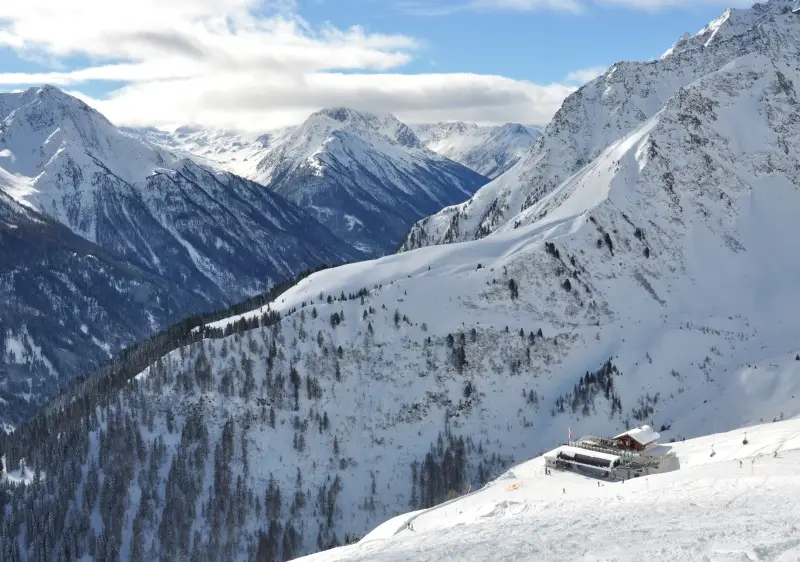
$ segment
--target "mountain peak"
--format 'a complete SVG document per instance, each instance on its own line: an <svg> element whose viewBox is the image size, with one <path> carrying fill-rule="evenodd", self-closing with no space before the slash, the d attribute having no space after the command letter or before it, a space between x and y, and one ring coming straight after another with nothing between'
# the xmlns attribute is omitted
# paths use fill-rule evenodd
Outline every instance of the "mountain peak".
<svg viewBox="0 0 800 562"><path fill-rule="evenodd" d="M58 96L73 97L68 94L62 90L52 85L48 84L42 84L44 85L31 87L26 90L25 94L33 96L37 96L52 95Z"/></svg>
<svg viewBox="0 0 800 562"><path fill-rule="evenodd" d="M187 123L176 128L175 131L176 134L190 134L207 131L204 127L198 124L194 123Z"/></svg>
<svg viewBox="0 0 800 562"><path fill-rule="evenodd" d="M518 123L507 123L502 125L497 128L497 134L506 135L513 135L532 136L530 130L523 125Z"/></svg>
<svg viewBox="0 0 800 562"><path fill-rule="evenodd" d="M689 50L708 47L713 44L746 33L749 29L763 21L765 18L783 16L792 16L792 10L797 4L796 0L769 0L765 2L755 4L750 8L743 9L729 8L694 35L685 32L673 46L662 55L661 59Z"/></svg>
<svg viewBox="0 0 800 562"><path fill-rule="evenodd" d="M14 105L19 109L23 109L28 119L32 119L41 124L48 123L58 123L70 120L79 132L85 133L87 127L99 127L109 131L113 128L116 133L114 125L101 113L78 98L54 86L46 84L41 86L32 87L20 93L8 94L8 96L16 98Z"/></svg>
<svg viewBox="0 0 800 562"><path fill-rule="evenodd" d="M35 99L39 99L57 103L61 105L79 109L85 112L91 112L106 120L104 116L92 108L87 104L78 98L52 85L46 84L29 88L21 94L22 99L26 100Z"/></svg>
<svg viewBox="0 0 800 562"><path fill-rule="evenodd" d="M313 114L311 116L322 115L329 117L329 118L343 123L357 121L363 121L368 117L375 117L370 114L363 114L353 109L345 107L333 107L329 108L324 108Z"/></svg>
<svg viewBox="0 0 800 562"><path fill-rule="evenodd" d="M95 157L108 160L111 154L126 154L126 158L116 158L123 164L117 174L130 181L123 170L129 167L124 163L139 157L151 156L146 148L137 146L132 152L116 150L125 144L126 137L103 115L79 99L53 86L45 85L32 88L22 92L4 95L6 105L3 135L0 139L0 149L9 150L17 155L6 171L32 178L38 176L43 166L56 164L56 160L78 171L90 153Z"/></svg>
<svg viewBox="0 0 800 562"><path fill-rule="evenodd" d="M390 114L377 114L359 111L345 107L334 107L322 109L312 114L306 121L305 125L319 126L320 118L329 121L322 125L328 132L341 128L349 127L358 132L376 133L403 147L417 149L422 148L422 144L414 132L406 125ZM329 122L333 121L337 126Z"/></svg>

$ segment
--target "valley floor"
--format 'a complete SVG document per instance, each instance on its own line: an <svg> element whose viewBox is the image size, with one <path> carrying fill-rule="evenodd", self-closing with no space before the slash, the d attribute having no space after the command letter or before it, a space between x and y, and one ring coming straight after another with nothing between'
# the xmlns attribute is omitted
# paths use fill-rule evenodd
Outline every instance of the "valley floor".
<svg viewBox="0 0 800 562"><path fill-rule="evenodd" d="M435 508L398 517L380 526L357 544L303 558L307 562L370 561L375 562L453 560L488 561L512 560L655 561L736 561L765 560L786 562L800 560L800 419L747 428L748 445L743 445L744 431L737 431L669 444L680 459L680 471L640 478L621 483L601 482L572 473L555 472L549 476L544 475L544 459L540 457L518 466L479 491Z"/></svg>

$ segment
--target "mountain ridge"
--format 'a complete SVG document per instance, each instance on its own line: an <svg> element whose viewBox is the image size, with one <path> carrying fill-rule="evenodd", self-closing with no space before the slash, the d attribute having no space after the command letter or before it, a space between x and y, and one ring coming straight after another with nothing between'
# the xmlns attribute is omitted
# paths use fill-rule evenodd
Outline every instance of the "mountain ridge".
<svg viewBox="0 0 800 562"><path fill-rule="evenodd" d="M380 116L344 108L331 108L314 113L305 122L282 137L270 148L259 162L253 178L301 207L310 209L316 218L340 237L372 256L381 255L394 250L416 217L423 216L431 209L438 209L465 199L487 180L482 176L423 147L411 129L390 115Z"/></svg>
<svg viewBox="0 0 800 562"><path fill-rule="evenodd" d="M671 97L705 75L754 52L774 53L778 58L785 57L776 41L782 40L781 25L764 18L751 18L756 21L747 30L710 43L706 48L683 50L656 61L617 63L601 76L585 85L567 98L531 152L506 173L485 186L469 201L446 209L419 222L412 228L403 244L402 249L413 249L423 245L447 243L477 239L499 229L514 228L517 215L523 213L597 157L611 144L656 114ZM765 6L776 14L782 13L791 3L787 0L774 0ZM772 16L784 22L793 22L793 14L789 13Z"/></svg>
<svg viewBox="0 0 800 562"><path fill-rule="evenodd" d="M196 154L198 161L235 172L263 185L305 209L339 237L373 257L394 251L411 225L417 220L444 207L464 200L488 180L481 175L426 148L412 129L389 114L380 115L343 107L330 107L314 112L301 124L257 136L193 128L179 129L174 134L142 130L127 130L128 134L182 154Z"/></svg>

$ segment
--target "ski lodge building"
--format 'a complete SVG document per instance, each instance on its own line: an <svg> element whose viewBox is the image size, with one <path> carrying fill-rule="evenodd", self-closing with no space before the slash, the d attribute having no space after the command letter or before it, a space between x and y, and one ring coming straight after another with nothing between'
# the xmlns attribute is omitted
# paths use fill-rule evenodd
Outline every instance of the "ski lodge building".
<svg viewBox="0 0 800 562"><path fill-rule="evenodd" d="M648 425L644 425L630 430L614 437L613 440L618 444L619 448L636 451L642 451L654 445L660 437L660 434L654 431L652 427Z"/></svg>
<svg viewBox="0 0 800 562"><path fill-rule="evenodd" d="M598 478L624 479L654 473L675 470L680 466L673 452L666 451L659 455L657 444L660 435L647 425L627 431L613 438L590 436L585 436L578 440L569 442L544 455L546 466L552 469L582 472Z"/></svg>

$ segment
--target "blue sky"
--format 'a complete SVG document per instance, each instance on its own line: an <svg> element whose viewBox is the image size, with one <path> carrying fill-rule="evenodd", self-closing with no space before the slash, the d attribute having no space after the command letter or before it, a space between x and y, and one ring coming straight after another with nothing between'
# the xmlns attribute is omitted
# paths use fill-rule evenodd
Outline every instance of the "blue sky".
<svg viewBox="0 0 800 562"><path fill-rule="evenodd" d="M694 33L732 4L748 4L745 0L117 0L28 0L18 3L0 2L0 90L22 89L48 81L80 97L120 124L174 126L185 122L260 130L300 121L312 111L324 106L346 105L365 110L391 112L411 122L458 119L490 123L508 121L545 124L572 90L616 61L658 58L685 30Z"/></svg>
<svg viewBox="0 0 800 562"><path fill-rule="evenodd" d="M698 1L694 6L656 10L634 10L629 7L592 6L582 13L545 10L524 12L516 11L465 11L437 16L420 16L380 1L340 0L302 3L304 16L316 23L328 21L339 27L361 24L371 31L401 33L419 37L425 41L424 51L406 69L411 72L445 71L496 74L543 83L560 81L572 70L609 64L622 60L640 60L658 57L684 32L696 32L722 13L724 4Z"/></svg>

